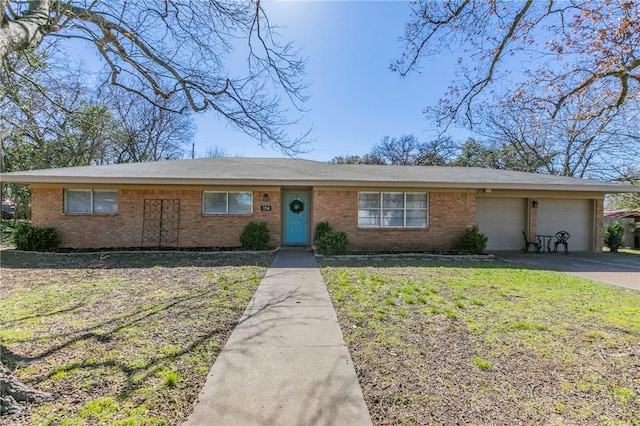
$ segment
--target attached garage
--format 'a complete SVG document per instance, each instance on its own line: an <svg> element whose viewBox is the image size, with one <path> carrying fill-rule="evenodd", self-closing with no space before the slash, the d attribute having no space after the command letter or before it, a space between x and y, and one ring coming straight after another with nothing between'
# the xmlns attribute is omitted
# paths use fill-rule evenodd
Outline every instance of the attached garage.
<svg viewBox="0 0 640 426"><path fill-rule="evenodd" d="M522 198L476 198L476 223L480 231L488 237L487 250L520 250L523 246L522 230L526 230L527 217L526 212L527 200Z"/></svg>
<svg viewBox="0 0 640 426"><path fill-rule="evenodd" d="M538 199L537 218L537 234L544 235L554 235L559 231L567 231L571 236L569 240L569 251L582 251L593 250L594 209L592 200L580 199L581 200L553 199Z"/></svg>

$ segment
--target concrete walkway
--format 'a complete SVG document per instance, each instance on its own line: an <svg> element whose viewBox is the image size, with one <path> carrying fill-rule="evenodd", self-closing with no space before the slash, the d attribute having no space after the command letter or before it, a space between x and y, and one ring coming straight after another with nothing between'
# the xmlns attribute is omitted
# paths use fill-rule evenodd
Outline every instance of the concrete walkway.
<svg viewBox="0 0 640 426"><path fill-rule="evenodd" d="M183 425L372 425L353 365L325 285L313 256L310 252L285 250L279 252L253 297L242 318L215 362L193 412Z"/></svg>

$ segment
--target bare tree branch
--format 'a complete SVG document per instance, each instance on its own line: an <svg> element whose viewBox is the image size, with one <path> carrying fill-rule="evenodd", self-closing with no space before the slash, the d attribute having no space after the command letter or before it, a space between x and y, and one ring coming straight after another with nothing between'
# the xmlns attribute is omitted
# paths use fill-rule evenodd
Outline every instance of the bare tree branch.
<svg viewBox="0 0 640 426"><path fill-rule="evenodd" d="M607 111L622 108L640 98L640 3L629 1L600 2L587 0L506 2L471 2L464 0L417 0L414 6L412 16L405 29L406 48L400 59L390 67L403 75L417 69L423 59L437 56L446 49L459 57L460 73L438 107L430 108L438 122L446 127L454 121L470 126L476 123L471 116L499 99L501 105L517 104L554 118L563 114L562 110L575 110L574 106L584 95L594 102L589 108L580 108L582 118L606 115ZM527 65L521 73L515 65Z"/></svg>
<svg viewBox="0 0 640 426"><path fill-rule="evenodd" d="M272 144L289 154L302 149L306 136L290 139L285 129L298 120L289 116L280 99L284 96L299 112L307 98L304 93L307 86L302 82L305 62L290 43L280 44L277 39L276 28L269 22L260 0L241 2L222 0L208 2L167 0L160 2L154 0L68 1L45 0L19 1L0 0L4 17L0 31L0 58L25 49L38 48L49 39L80 39L92 43L106 65L105 82L136 94L159 108L173 108L176 112L213 109L234 127L257 139L260 144ZM237 68L237 54L246 54L247 66L242 70ZM184 102L164 102L172 98L179 99Z"/></svg>

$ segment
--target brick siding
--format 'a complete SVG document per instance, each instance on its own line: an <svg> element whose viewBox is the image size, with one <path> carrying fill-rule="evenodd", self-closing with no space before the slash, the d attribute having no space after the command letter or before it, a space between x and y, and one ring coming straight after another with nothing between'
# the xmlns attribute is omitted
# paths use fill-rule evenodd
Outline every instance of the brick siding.
<svg viewBox="0 0 640 426"><path fill-rule="evenodd" d="M377 251L382 250L411 250L438 251L452 249L465 230L475 224L475 193L469 192L434 192L424 191L429 193L429 226L425 229L368 229L358 228L358 190L332 190L316 189L313 193L314 202L313 217L314 224L323 221L328 221L333 229L347 232L351 250ZM394 191L385 188L383 192ZM410 192L420 192L414 189Z"/></svg>
<svg viewBox="0 0 640 426"><path fill-rule="evenodd" d="M245 225L250 221L267 222L271 237L270 246L275 247L280 245L281 226L280 203L280 192L272 189L253 190L253 213L245 215L202 215L202 190L227 191L235 191L240 189L208 188L172 189L160 189L118 188L118 214L103 215L97 214L65 214L63 210L64 206L64 189L60 187L41 187L33 185L32 190L32 221L34 226L57 228L62 240L62 247L75 248L143 247L143 221L145 199L180 199L177 247L239 247L239 237ZM261 211L261 205L271 205L271 211ZM264 193L269 193L269 202L265 203L262 199Z"/></svg>
<svg viewBox="0 0 640 426"><path fill-rule="evenodd" d="M596 227L595 234L595 244L594 251L598 252L601 251L604 244L604 199L595 199L595 223Z"/></svg>
<svg viewBox="0 0 640 426"><path fill-rule="evenodd" d="M33 184L32 189L32 219L34 226L56 228L61 236L65 248L100 248L143 247L144 213L145 200L160 199L180 199L177 247L238 247L240 234L248 221L267 222L271 235L270 246L275 247L282 243L282 193L280 187L253 187L253 213L245 215L202 215L202 191L247 191L247 188L199 187L148 187L136 186L108 187L118 190L118 213L111 215L85 214L64 214L64 188L60 186L47 186ZM327 220L334 229L347 232L351 250L362 251L404 250L443 251L452 249L465 230L475 224L475 191L426 191L429 195L429 226L425 229L368 229L358 228L358 188L341 189L316 187L311 193L310 242L316 223ZM598 251L602 240L603 200L598 198L595 203L595 242ZM537 211L531 208L531 202L536 198L529 198L529 235L535 235L537 226ZM271 205L271 211L261 211L261 205ZM385 188L382 192L396 191L401 192L405 190ZM268 202L262 201L265 193L270 197ZM409 192L420 192L416 188Z"/></svg>

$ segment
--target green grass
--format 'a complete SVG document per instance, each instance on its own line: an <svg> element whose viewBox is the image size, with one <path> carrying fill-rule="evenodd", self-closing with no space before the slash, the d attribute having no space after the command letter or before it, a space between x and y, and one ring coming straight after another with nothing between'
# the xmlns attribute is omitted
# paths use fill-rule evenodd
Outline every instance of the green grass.
<svg viewBox="0 0 640 426"><path fill-rule="evenodd" d="M163 378L162 385L166 387L173 388L177 386L179 378L179 373L176 371L164 371L159 373L159 375Z"/></svg>
<svg viewBox="0 0 640 426"><path fill-rule="evenodd" d="M640 352L640 293L557 273L522 269L498 262L475 263L399 260L353 261L323 260L322 272L331 294L375 423L394 424L452 424L457 423L492 424L501 418L513 423L547 423L552 419L555 424L640 424L640 384L637 373L637 356ZM500 413L485 408L497 407Z"/></svg>
<svg viewBox="0 0 640 426"><path fill-rule="evenodd" d="M619 248L619 253L629 254L636 255L640 255L640 249L622 248L620 250Z"/></svg>
<svg viewBox="0 0 640 426"><path fill-rule="evenodd" d="M7 349L5 363L16 356L25 362L20 366L11 365L16 376L31 387L54 394L55 400L39 405L31 405L19 424L46 425L155 425L179 424L190 408L212 365L262 278L271 259L270 255L257 255L239 260L239 256L164 253L158 254L90 254L84 255L24 254L14 258L10 252L3 252L0 287L0 343Z"/></svg>
<svg viewBox="0 0 640 426"><path fill-rule="evenodd" d="M477 358L472 358L472 363L480 369L483 370L491 370L493 367L492 363L489 361Z"/></svg>

